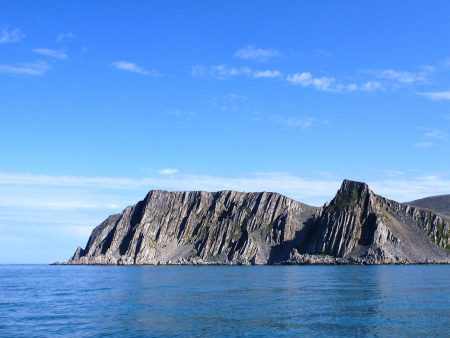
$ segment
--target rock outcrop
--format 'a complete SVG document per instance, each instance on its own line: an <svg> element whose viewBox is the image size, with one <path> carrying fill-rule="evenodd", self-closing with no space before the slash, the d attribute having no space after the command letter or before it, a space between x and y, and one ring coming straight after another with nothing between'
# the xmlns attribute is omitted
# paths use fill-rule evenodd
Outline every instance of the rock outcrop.
<svg viewBox="0 0 450 338"><path fill-rule="evenodd" d="M323 254L368 263L414 263L445 262L449 261L449 240L450 218L435 214L430 211L402 204L382 197L373 193L366 184L345 180L335 198L328 204L324 206L315 221L305 245L305 250L307 254L319 255Z"/></svg>
<svg viewBox="0 0 450 338"><path fill-rule="evenodd" d="M312 207L276 193L249 193L226 191L212 193L199 191L183 192L152 191L140 202L127 208L120 214L112 215L94 229L85 248L78 248L67 264L369 264L392 263L450 263L450 218L427 210L388 200L373 193L366 184L345 180L333 200L321 208Z"/></svg>

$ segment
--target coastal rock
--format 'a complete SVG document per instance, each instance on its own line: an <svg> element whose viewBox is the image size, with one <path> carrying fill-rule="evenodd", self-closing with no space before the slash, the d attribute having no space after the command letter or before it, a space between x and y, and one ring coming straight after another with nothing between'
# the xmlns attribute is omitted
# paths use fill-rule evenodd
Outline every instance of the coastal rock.
<svg viewBox="0 0 450 338"><path fill-rule="evenodd" d="M321 208L312 207L279 194L270 192L250 193L232 191L208 192L199 191L185 192L150 191L145 199L127 208L120 214L112 215L94 229L85 248L78 248L67 264L178 264L185 265L208 264L360 264L449 263L449 249L450 218L430 211L388 200L373 193L366 184L345 180L333 200Z"/></svg>

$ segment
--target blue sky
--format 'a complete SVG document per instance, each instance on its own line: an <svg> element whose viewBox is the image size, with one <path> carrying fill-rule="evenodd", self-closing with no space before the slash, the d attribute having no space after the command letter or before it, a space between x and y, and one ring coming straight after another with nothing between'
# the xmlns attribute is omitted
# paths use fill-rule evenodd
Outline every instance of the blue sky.
<svg viewBox="0 0 450 338"><path fill-rule="evenodd" d="M3 244L0 263L43 263L67 259L78 245L84 246L92 228L105 218L142 198L149 189L276 191L310 204L320 205L331 198L344 178L367 181L376 192L401 201L450 192L450 9L447 1L302 1L230 1L221 3L212 1L64 1L10 1L2 3L0 15L0 240Z"/></svg>

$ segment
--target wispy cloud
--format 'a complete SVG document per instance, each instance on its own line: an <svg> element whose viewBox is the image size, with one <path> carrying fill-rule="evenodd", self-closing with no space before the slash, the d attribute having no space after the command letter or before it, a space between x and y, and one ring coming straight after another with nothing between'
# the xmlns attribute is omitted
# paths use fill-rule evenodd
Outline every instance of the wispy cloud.
<svg viewBox="0 0 450 338"><path fill-rule="evenodd" d="M7 28L9 27L4 27L0 29L0 44L2 44L15 43L20 41L25 38L25 34L18 28L10 29Z"/></svg>
<svg viewBox="0 0 450 338"><path fill-rule="evenodd" d="M442 91L426 92L422 92L419 94L427 98L435 101L450 100L450 90L448 91Z"/></svg>
<svg viewBox="0 0 450 338"><path fill-rule="evenodd" d="M47 209L62 208L79 209L83 206L88 209L118 205L122 207L137 201L131 200L122 205L124 192L138 196L143 197L147 191L153 189L178 190L196 190L215 191L222 190L257 191L275 191L306 202L315 203L321 203L330 198L341 182L335 181L307 179L284 173L271 172L267 173L256 173L236 177L192 174L171 174L165 170L162 174L141 178L113 177L58 176L15 173L0 173L0 205L34 205ZM102 197L95 198L91 196L104 196L108 196L106 202ZM35 199L34 203L31 199Z"/></svg>
<svg viewBox="0 0 450 338"><path fill-rule="evenodd" d="M51 68L47 62L41 61L37 61L35 62L25 63L14 65L4 64L0 64L0 73L5 73L22 75L39 76L43 75Z"/></svg>
<svg viewBox="0 0 450 338"><path fill-rule="evenodd" d="M221 79L237 76L243 75L247 75L251 74L251 69L247 67L240 67L240 68L223 65L216 65L207 67L202 65L196 65L191 68L191 75L198 77L204 77L223 78Z"/></svg>
<svg viewBox="0 0 450 338"><path fill-rule="evenodd" d="M207 67L208 66L198 65L192 67L191 72L192 75L198 77L209 77L219 79L227 79L235 77L242 76L253 78L278 78L283 75L280 71L268 69L264 70L256 70L252 68L248 67L235 67L221 64Z"/></svg>
<svg viewBox="0 0 450 338"><path fill-rule="evenodd" d="M384 89L384 87L382 83L378 81L369 80L360 85L351 84L347 86L349 91L355 90L364 91L369 91L367 92L382 90Z"/></svg>
<svg viewBox="0 0 450 338"><path fill-rule="evenodd" d="M259 48L253 45L249 45L236 51L233 56L236 58L240 59L258 61L266 61L270 59L281 57L283 55L277 50L271 49L267 49Z"/></svg>
<svg viewBox="0 0 450 338"><path fill-rule="evenodd" d="M445 132L441 130L437 129L429 129L425 131L424 134L425 137L437 140L444 140L448 138L448 134Z"/></svg>
<svg viewBox="0 0 450 338"><path fill-rule="evenodd" d="M239 77L274 79L283 79L290 84L307 88L312 88L319 91L339 93L382 91L396 89L400 87L406 87L418 84L426 84L434 68L430 66L424 66L419 72L411 72L389 69L374 71L361 71L364 77L359 74L358 81L351 81L330 76L315 76L310 71L305 71L286 74L279 70L275 69L257 69L246 66L232 66L224 64L210 66L196 65L192 67L191 72L192 76L207 77L218 79L227 79ZM430 92L421 94L432 99L450 99L450 92Z"/></svg>
<svg viewBox="0 0 450 338"><path fill-rule="evenodd" d="M51 49L45 48L37 48L32 51L35 52L35 53L57 59L64 60L68 58L67 54L65 52L58 50Z"/></svg>
<svg viewBox="0 0 450 338"><path fill-rule="evenodd" d="M150 189L160 189L180 191L189 190L198 190L213 191L224 190L253 191L275 191L304 202L319 205L332 198L341 184L341 180L321 178L319 179L307 178L280 172L263 172L240 176L221 176L188 174L166 175L141 178L111 177L59 176L15 173L0 173L0 205L6 205L11 206L16 203L23 206L32 203L44 208L72 208L76 209L87 208L114 208L123 202L123 192L128 190L129 194L142 196ZM399 201L405 201L438 194L450 193L450 179L436 175L424 175L409 178L405 177L369 182L375 192ZM94 203L86 202L94 199L87 197L95 192L110 191L105 195L110 197L106 202L98 200ZM67 199L63 199L58 196L61 189L69 189L71 197ZM56 192L51 199L44 198L48 192ZM36 191L35 197L26 194L31 190ZM122 197L115 202L112 197ZM22 198L11 198L22 194ZM30 198L36 199L33 203ZM135 203L131 200L126 203Z"/></svg>
<svg viewBox="0 0 450 338"><path fill-rule="evenodd" d="M65 33L61 33L57 35L55 41L57 42L61 42L72 39L76 36L73 33L69 32Z"/></svg>
<svg viewBox="0 0 450 338"><path fill-rule="evenodd" d="M374 75L377 79L390 82L391 85L397 85L408 86L416 84L422 84L428 82L431 74L434 70L434 67L428 66L424 66L420 71L414 72L401 70L387 69L377 70L373 71L369 71L369 73Z"/></svg>
<svg viewBox="0 0 450 338"><path fill-rule="evenodd" d="M305 88L312 88L319 91L338 93L389 91L400 89L409 89L429 84L433 74L443 69L442 66L424 65L420 66L416 71L389 68L383 69L363 69L352 75L346 75L345 77L331 76L320 76L314 75L310 70L305 70L298 72L287 72L280 69L256 69L252 67L222 64L208 66L202 65L196 65L191 68L191 74L194 76L215 78L216 79L227 79L241 77L271 79L282 79L291 84ZM278 50L260 48L253 45L249 45L236 51L233 56L236 59L259 61L266 61L283 55ZM434 100L450 100L450 92L440 91L441 92L424 92L420 94Z"/></svg>
<svg viewBox="0 0 450 338"><path fill-rule="evenodd" d="M178 169L170 168L164 168L166 169L162 169L156 172L159 174L164 175L173 175L177 173L178 173L179 170Z"/></svg>
<svg viewBox="0 0 450 338"><path fill-rule="evenodd" d="M439 129L435 128L424 128L422 127L418 129L421 131L422 135L422 140L414 144L415 147L424 149L432 147L441 143L448 139L448 134L445 132Z"/></svg>
<svg viewBox="0 0 450 338"><path fill-rule="evenodd" d="M253 77L258 78L278 78L282 76L283 75L280 71L276 70L266 70L262 71L254 71L253 73Z"/></svg>
<svg viewBox="0 0 450 338"><path fill-rule="evenodd" d="M146 68L139 66L136 64L132 62L126 61L117 61L112 64L115 68L121 70L129 72L148 76L151 75L157 75L157 72L153 70L147 70Z"/></svg>
<svg viewBox="0 0 450 338"><path fill-rule="evenodd" d="M251 101L247 96L237 93L230 93L224 95L216 96L211 99L211 106L215 111L219 110L224 112L239 113L239 116L248 119L253 122L272 124L287 128L305 129L312 126L318 120L307 116L290 116L279 114L268 113L256 107L252 106Z"/></svg>
<svg viewBox="0 0 450 338"><path fill-rule="evenodd" d="M365 91L374 91L384 89L381 83L377 81L368 81L364 83L360 84L352 83L344 83L340 81L333 77L315 77L309 72L302 72L288 75L286 79L290 84L305 87L311 87L315 89L320 91L335 92L342 92Z"/></svg>
<svg viewBox="0 0 450 338"><path fill-rule="evenodd" d="M301 73L297 73L287 76L287 81L294 85L299 85L303 87L307 87L311 86L319 90L330 91L334 88L335 79L330 77L313 77L311 73L307 72L303 72Z"/></svg>
<svg viewBox="0 0 450 338"><path fill-rule="evenodd" d="M362 92L369 92L390 90L402 87L406 87L418 84L425 84L429 81L430 75L433 71L433 67L423 67L419 72L412 72L389 69L374 71L362 71L365 76L358 81L350 81L332 76L316 76L312 73L308 71L298 72L285 74L281 71L276 69L256 69L246 66L237 67L224 64L210 66L198 65L192 67L191 75L201 77L208 77L218 79L228 79L238 77L277 79L283 79L290 84L307 88L312 88L319 91L339 93ZM427 92L421 94L431 99L440 100L450 100L450 92Z"/></svg>

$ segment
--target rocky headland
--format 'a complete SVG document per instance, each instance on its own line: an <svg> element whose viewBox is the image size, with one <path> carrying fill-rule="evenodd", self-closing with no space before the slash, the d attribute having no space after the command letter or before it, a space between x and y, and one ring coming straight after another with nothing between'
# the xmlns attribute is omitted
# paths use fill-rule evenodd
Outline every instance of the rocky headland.
<svg viewBox="0 0 450 338"><path fill-rule="evenodd" d="M84 249L79 247L66 264L116 264L120 265L143 264L240 264L244 265L281 264L403 264L450 263L450 217L431 210L386 199L374 193L363 183L345 180L334 198L321 208L310 206L276 193L267 192L253 193L230 191L210 192L196 191L184 192L150 191L144 199L133 206L127 207L122 213L109 216L106 220L94 229Z"/></svg>

